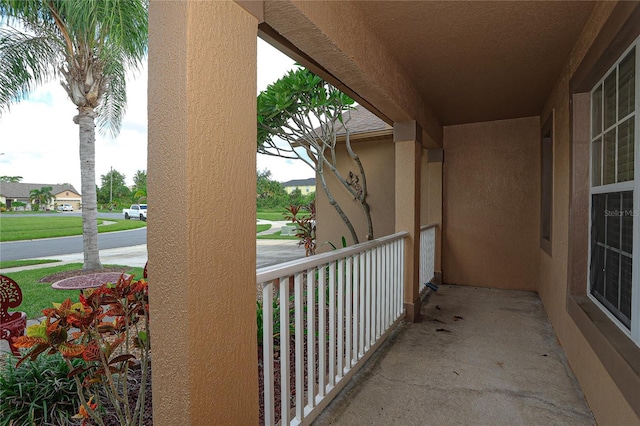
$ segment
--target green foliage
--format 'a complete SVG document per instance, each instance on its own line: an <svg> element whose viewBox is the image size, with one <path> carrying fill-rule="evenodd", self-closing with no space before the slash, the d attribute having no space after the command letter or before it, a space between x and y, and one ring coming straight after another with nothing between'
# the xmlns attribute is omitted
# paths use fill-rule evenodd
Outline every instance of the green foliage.
<svg viewBox="0 0 640 426"><path fill-rule="evenodd" d="M257 196L257 209L283 209L288 203L288 199L289 197L281 183L271 179L271 172L266 169L265 170L256 172L257 182L256 186Z"/></svg>
<svg viewBox="0 0 640 426"><path fill-rule="evenodd" d="M146 280L134 280L132 275L125 279L122 275L116 284L105 284L80 296L80 302L74 303L69 299L42 311L46 318L40 323L28 327L26 336L19 337L14 341L17 348L28 349L15 366L19 367L26 360L35 360L41 353L49 356L60 353L71 370L68 375L74 379L80 404L78 413L74 418L83 419L83 423L89 419L101 426L105 425L99 409L101 394L105 396L114 409L120 425L144 425L144 402L148 375L150 343L149 338L148 288ZM133 346L139 349L139 360L143 384L134 397L135 407L131 407L127 376L136 356L132 353ZM74 368L72 361L76 359L83 361ZM90 394L91 398L87 399L85 392Z"/></svg>
<svg viewBox="0 0 640 426"><path fill-rule="evenodd" d="M32 201L32 208L34 211L38 211L40 206L46 206L53 200L52 187L42 187L39 189L34 189L30 191L30 198Z"/></svg>
<svg viewBox="0 0 640 426"><path fill-rule="evenodd" d="M287 213L285 216L286 219L292 221L296 227L296 237L299 238L299 245L304 246L305 250L306 256L311 256L316 254L316 212L315 203L313 202L303 206L297 205L292 205L287 208ZM308 214L304 215L298 214L302 212L307 212Z"/></svg>
<svg viewBox="0 0 640 426"><path fill-rule="evenodd" d="M16 183L20 182L23 178L22 176L10 176L2 175L4 176L0 176L0 182L12 183Z"/></svg>
<svg viewBox="0 0 640 426"><path fill-rule="evenodd" d="M97 202L103 204L108 204L110 200L113 200L115 205L119 206L123 203L128 204L131 199L131 191L125 183L126 176L114 169L112 169L106 174L101 176L101 185L97 192Z"/></svg>
<svg viewBox="0 0 640 426"><path fill-rule="evenodd" d="M6 363L0 363L0 426L19 425L66 425L72 422L71 418L78 408L77 399L78 386L74 379L67 376L71 369L61 356L57 354L53 356L41 356L16 368L17 358L7 356ZM73 368L77 367L81 364L80 360L73 360L71 364Z"/></svg>
<svg viewBox="0 0 640 426"><path fill-rule="evenodd" d="M264 335L264 312L262 300L257 300L256 303L257 325L257 338L258 346L262 346ZM272 301L272 310L273 332L275 339L279 340L281 323L280 320L280 305L278 297ZM289 320L289 332L293 334L295 331L295 327L294 308L292 307L294 299L294 296L289 296Z"/></svg>
<svg viewBox="0 0 640 426"><path fill-rule="evenodd" d="M134 183L132 202L134 203L147 203L147 198L146 200L147 192L147 175L146 171L142 170L138 170L133 177Z"/></svg>
<svg viewBox="0 0 640 426"><path fill-rule="evenodd" d="M258 109L257 122L257 146L259 152L263 152L268 146L276 143L274 136L290 141L295 142L299 139L319 137L313 130L311 123L307 124L309 116L330 121L334 119L343 122L342 113L353 105L355 101L304 67L289 72L283 77L267 87L267 89L259 94L257 100ZM294 126L290 124L293 120Z"/></svg>

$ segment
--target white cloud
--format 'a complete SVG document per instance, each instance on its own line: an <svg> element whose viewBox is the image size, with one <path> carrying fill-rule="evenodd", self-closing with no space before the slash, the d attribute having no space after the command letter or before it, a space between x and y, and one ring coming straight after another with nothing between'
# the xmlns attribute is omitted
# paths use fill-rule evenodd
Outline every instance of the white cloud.
<svg viewBox="0 0 640 426"><path fill-rule="evenodd" d="M77 112L57 80L37 88L26 100L14 105L0 116L0 175L23 176L23 183L70 183L80 190L80 171L78 147L78 127L72 121ZM146 62L142 69L128 78L128 105L121 132L117 138L104 137L96 133L96 183L100 186L100 176L108 173L111 167L126 175L128 185L132 185L135 171L147 169L147 69ZM289 70L295 68L294 61L258 38L258 91L264 90L269 84L281 77ZM276 180L283 181L314 176L313 171L301 161L293 162L258 154L257 162L260 169L268 168Z"/></svg>

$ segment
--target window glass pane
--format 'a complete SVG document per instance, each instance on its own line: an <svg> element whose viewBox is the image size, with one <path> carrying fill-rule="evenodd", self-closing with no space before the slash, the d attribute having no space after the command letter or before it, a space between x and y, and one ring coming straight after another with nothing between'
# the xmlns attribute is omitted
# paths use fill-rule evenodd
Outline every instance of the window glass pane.
<svg viewBox="0 0 640 426"><path fill-rule="evenodd" d="M602 163L602 138L600 137L592 143L592 186L598 186L602 185L601 167Z"/></svg>
<svg viewBox="0 0 640 426"><path fill-rule="evenodd" d="M606 194L597 194L592 196L592 213L591 218L592 222L591 235L591 239L593 243L597 242L601 244L605 244L605 222L606 218L605 214L606 206Z"/></svg>
<svg viewBox="0 0 640 426"><path fill-rule="evenodd" d="M623 316L630 321L631 317L631 306L632 284L632 258L624 255L621 258L620 295L620 306L619 308ZM628 327L629 325L626 320L621 319Z"/></svg>
<svg viewBox="0 0 640 426"><path fill-rule="evenodd" d="M598 135L602 132L602 85L601 85L593 92L591 101L592 111L592 138Z"/></svg>
<svg viewBox="0 0 640 426"><path fill-rule="evenodd" d="M603 165L604 169L603 178L603 184L610 184L615 183L616 173L615 169L616 163L616 138L615 140L616 129L614 128L605 134L604 139L604 160Z"/></svg>
<svg viewBox="0 0 640 426"><path fill-rule="evenodd" d="M591 221L591 252L590 275L591 292L594 296L599 295L604 296L604 257L605 251L604 247L605 239L605 220L606 194L592 194Z"/></svg>
<svg viewBox="0 0 640 426"><path fill-rule="evenodd" d="M634 116L619 125L618 130L618 159L617 182L629 181L634 179Z"/></svg>
<svg viewBox="0 0 640 426"><path fill-rule="evenodd" d="M592 246L591 257L590 273L591 293L595 296L604 296L604 255L605 251L603 247L599 245Z"/></svg>
<svg viewBox="0 0 640 426"><path fill-rule="evenodd" d="M622 251L632 255L633 249L633 218L635 213L633 207L633 191L627 191L622 193L622 243L621 245Z"/></svg>
<svg viewBox="0 0 640 426"><path fill-rule="evenodd" d="M604 86L604 128L607 129L611 126L615 124L617 120L616 109L616 72L615 70L605 79Z"/></svg>
<svg viewBox="0 0 640 426"><path fill-rule="evenodd" d="M612 193L607 195L606 208L605 214L606 218L606 242L608 246L619 249L621 245L621 241L620 230L622 214L621 209L621 197L620 193Z"/></svg>
<svg viewBox="0 0 640 426"><path fill-rule="evenodd" d="M635 49L628 54L626 58L622 60L619 66L618 105L619 107L619 119L623 118L635 110Z"/></svg>
<svg viewBox="0 0 640 426"><path fill-rule="evenodd" d="M605 257L605 299L616 309L618 308L619 286L619 265L620 257L618 253L611 250L606 250Z"/></svg>

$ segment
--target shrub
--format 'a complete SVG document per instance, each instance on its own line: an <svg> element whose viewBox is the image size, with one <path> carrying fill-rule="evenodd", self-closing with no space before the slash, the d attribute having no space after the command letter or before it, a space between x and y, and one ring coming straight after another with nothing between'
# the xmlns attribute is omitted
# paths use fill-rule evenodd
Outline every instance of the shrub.
<svg viewBox="0 0 640 426"><path fill-rule="evenodd" d="M306 205L291 205L286 209L287 213L284 215L285 219L294 223L296 227L296 235L300 240L298 244L305 247L306 256L311 256L316 254L316 213L315 202L312 202Z"/></svg>
<svg viewBox="0 0 640 426"><path fill-rule="evenodd" d="M71 424L73 415L77 412L77 384L74 378L66 377L70 371L69 366L60 355L50 356L42 355L16 369L17 358L13 357L8 357L5 364L0 368L0 425L56 425ZM81 364L81 360L72 360L71 364L73 368L77 367Z"/></svg>
<svg viewBox="0 0 640 426"><path fill-rule="evenodd" d="M120 424L131 426L144 424L144 414L146 386L140 386L137 391L129 392L128 382L131 367L141 368L141 383L147 383L150 359L148 293L146 280L133 281L133 275L125 279L122 275L116 284L105 284L81 297L79 302L74 304L68 299L61 303L53 303L54 307L43 310L45 321L27 328L27 334L15 340L15 347L29 349L18 362L17 366L28 359L34 360L42 353L49 355L59 353L70 368L74 367L69 374L75 380L79 402L78 412L73 418L83 419L83 426L89 419L100 426L106 425L102 415L102 399L106 398L115 411L114 415ZM134 346L139 349L139 364L135 363ZM80 360L79 366L73 366L73 360Z"/></svg>

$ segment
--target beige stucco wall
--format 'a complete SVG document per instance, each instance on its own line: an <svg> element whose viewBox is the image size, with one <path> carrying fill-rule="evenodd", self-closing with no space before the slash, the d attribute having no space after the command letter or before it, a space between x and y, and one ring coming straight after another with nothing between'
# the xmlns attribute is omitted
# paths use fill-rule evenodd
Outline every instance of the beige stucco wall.
<svg viewBox="0 0 640 426"><path fill-rule="evenodd" d="M420 213L420 224L423 225L437 224L436 237L436 248L435 269L436 273L442 271L441 261L442 257L442 235L443 189L442 185L443 181L443 163L439 161L428 162L428 150L423 149L421 157L421 178L420 189L421 193L420 200L421 204Z"/></svg>
<svg viewBox="0 0 640 426"><path fill-rule="evenodd" d="M570 365L578 380L598 423L602 425L635 425L640 423L639 419L627 402L568 313L566 308L567 296L568 239L570 175L570 104L569 80L575 71L590 45L615 6L615 2L601 3L596 7L589 26L584 31L565 67L563 73L545 107L542 116L544 121L553 113L555 118L554 127L554 172L553 225L552 258L541 250L539 257L539 293L557 335L567 355Z"/></svg>
<svg viewBox="0 0 640 426"><path fill-rule="evenodd" d="M393 141L390 135L386 138L355 142L352 143L353 149L362 161L366 176L368 191L368 201L370 205L375 238L392 234L395 228L394 186L395 178L394 165L395 158ZM333 207L329 203L320 183L319 177L316 177L317 187L316 195L317 205L317 241L321 251L327 251L332 249L330 245L324 243L329 241L337 247L341 247L341 237L345 235L348 245L353 245L348 229ZM367 228L364 214L358 202L346 191L335 177L327 173L327 183L333 195L352 222L361 243L366 241ZM338 168L346 177L351 169L356 174L357 167L347 154L343 146L338 152Z"/></svg>
<svg viewBox="0 0 640 426"><path fill-rule="evenodd" d="M538 279L539 205L539 162L540 122L537 117L444 127L444 223L443 262L444 280L449 283L524 290L536 290Z"/></svg>
<svg viewBox="0 0 640 426"><path fill-rule="evenodd" d="M256 128L246 124L256 122L256 73L257 19L234 2L177 2L151 1L149 17L149 152L148 197L150 206L179 205L179 214L173 209L156 209L148 224L148 243L151 319L153 326L153 389L154 425L249 425L258 423L258 408L255 284L255 212Z"/></svg>

